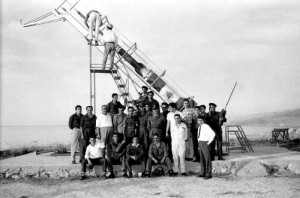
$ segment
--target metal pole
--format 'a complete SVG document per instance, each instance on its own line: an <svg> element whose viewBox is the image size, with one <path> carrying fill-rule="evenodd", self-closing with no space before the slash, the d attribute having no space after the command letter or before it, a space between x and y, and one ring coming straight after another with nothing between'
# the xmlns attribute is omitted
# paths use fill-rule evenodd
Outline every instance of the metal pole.
<svg viewBox="0 0 300 198"><path fill-rule="evenodd" d="M96 80L95 69L93 73L94 79L93 77L94 89L94 114L96 114Z"/></svg>
<svg viewBox="0 0 300 198"><path fill-rule="evenodd" d="M92 57L92 49L90 45L89 47L89 60L90 68L89 66L90 80L90 104L92 107L92 93L93 95L92 90L92 74L91 70L92 64L92 59L91 61Z"/></svg>

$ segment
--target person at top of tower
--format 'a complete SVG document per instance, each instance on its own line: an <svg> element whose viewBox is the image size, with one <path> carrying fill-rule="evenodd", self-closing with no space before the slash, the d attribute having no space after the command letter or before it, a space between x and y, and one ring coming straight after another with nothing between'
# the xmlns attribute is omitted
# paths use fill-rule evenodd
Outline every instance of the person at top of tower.
<svg viewBox="0 0 300 198"><path fill-rule="evenodd" d="M95 45L98 45L99 27L100 28L102 24L102 18L101 14L97 11L96 10L92 10L88 12L85 18L85 23L86 25L89 29L89 34L87 38L88 40L88 45L91 45L93 40L93 32L95 29L94 35Z"/></svg>
<svg viewBox="0 0 300 198"><path fill-rule="evenodd" d="M108 55L110 55L110 70L114 69L113 68L115 51L116 50L116 46L118 43L118 37L114 31L112 31L113 27L113 25L109 23L107 26L105 31L103 31L102 43L103 43L105 48L103 56L102 68L103 70L105 69Z"/></svg>

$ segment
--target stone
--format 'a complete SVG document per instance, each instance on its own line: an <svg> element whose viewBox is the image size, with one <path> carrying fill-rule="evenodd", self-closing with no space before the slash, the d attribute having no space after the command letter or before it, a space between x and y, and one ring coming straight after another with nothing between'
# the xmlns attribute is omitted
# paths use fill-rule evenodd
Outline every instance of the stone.
<svg viewBox="0 0 300 198"><path fill-rule="evenodd" d="M11 176L12 178L13 179L18 180L22 178L18 175L16 174Z"/></svg>

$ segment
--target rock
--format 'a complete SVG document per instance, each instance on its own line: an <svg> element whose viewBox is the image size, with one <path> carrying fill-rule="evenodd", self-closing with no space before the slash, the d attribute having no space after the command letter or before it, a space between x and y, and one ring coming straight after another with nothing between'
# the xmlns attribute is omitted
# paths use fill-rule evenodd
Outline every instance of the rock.
<svg viewBox="0 0 300 198"><path fill-rule="evenodd" d="M13 179L18 180L22 178L18 175L16 174L11 176L12 178Z"/></svg>
<svg viewBox="0 0 300 198"><path fill-rule="evenodd" d="M300 164L298 163L293 162L289 164L288 163L287 170L291 171L291 172L296 174L299 175L300 175Z"/></svg>
<svg viewBox="0 0 300 198"><path fill-rule="evenodd" d="M221 169L221 173L224 174L227 172L227 168L226 167L222 167Z"/></svg>

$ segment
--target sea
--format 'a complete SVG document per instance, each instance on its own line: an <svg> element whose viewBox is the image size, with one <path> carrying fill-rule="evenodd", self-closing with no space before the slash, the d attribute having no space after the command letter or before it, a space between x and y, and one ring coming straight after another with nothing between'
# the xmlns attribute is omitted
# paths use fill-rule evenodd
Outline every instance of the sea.
<svg viewBox="0 0 300 198"><path fill-rule="evenodd" d="M66 126L0 126L0 150L15 148L34 146L47 146L57 144L70 144L71 134L71 130ZM270 139L271 133L273 129L272 127L248 126L243 126L243 129L247 137L251 140ZM223 136L225 131L223 127ZM234 138L232 135L230 138Z"/></svg>

